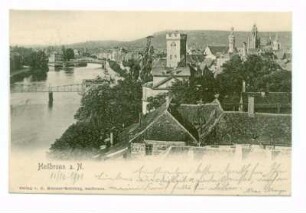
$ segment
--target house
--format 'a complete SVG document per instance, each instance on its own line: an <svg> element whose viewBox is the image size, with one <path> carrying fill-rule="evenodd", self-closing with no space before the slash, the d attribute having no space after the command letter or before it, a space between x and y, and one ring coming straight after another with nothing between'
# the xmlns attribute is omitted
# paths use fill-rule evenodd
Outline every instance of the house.
<svg viewBox="0 0 306 213"><path fill-rule="evenodd" d="M220 118L214 128L209 134L206 138L206 144L216 144L220 146L237 144L241 144L258 145L263 147L270 146L291 147L291 129L292 131L291 122L291 114L282 114L260 113L256 113L253 115L251 115L247 112L240 112L226 111L228 112L223 112Z"/></svg>
<svg viewBox="0 0 306 213"><path fill-rule="evenodd" d="M191 71L189 67L180 67L175 69L167 68L164 65L166 64L166 60L162 59L159 59L153 63L153 67L151 73L153 77L153 81L147 83L143 85L143 99L142 97L143 103L142 105L143 109L143 114L146 114L148 111L146 106L150 103L147 101L149 97L154 97L160 94L163 94L168 93L171 88L172 84L177 81L187 81L190 79L191 75Z"/></svg>
<svg viewBox="0 0 306 213"><path fill-rule="evenodd" d="M146 114L140 122L139 126L132 132L131 131L129 138L131 156L157 155L168 149L171 146L183 146L198 145L198 134L196 128L179 114L177 110L173 107L166 103L151 113Z"/></svg>
<svg viewBox="0 0 306 213"><path fill-rule="evenodd" d="M59 53L55 51L51 53L49 57L49 63L53 63L62 62L63 60L63 54L61 53Z"/></svg>
<svg viewBox="0 0 306 213"><path fill-rule="evenodd" d="M215 123L217 119L221 114L222 110L219 103L215 102L207 104L184 104L177 106L172 104L168 101L157 109L143 116L137 125L132 127L127 133L125 137L121 136L121 138L128 138L128 142L124 141L129 150L129 154L133 157L151 155L158 155L164 153L169 147L199 146L203 142L201 138L205 137Z"/></svg>
<svg viewBox="0 0 306 213"><path fill-rule="evenodd" d="M229 47L227 46L207 46L204 51L205 58L213 59L214 60L228 53L229 49Z"/></svg>
<svg viewBox="0 0 306 213"><path fill-rule="evenodd" d="M186 104L176 105L172 104L168 101L155 110L146 114L139 119L139 123L131 125L118 135L118 143L111 149L103 155L105 159L124 156L133 158L149 156L165 155L174 148L182 150L188 147L197 146L225 146L237 144L246 144L262 146L291 146L291 114L278 114L255 112L254 105L248 105L248 112L228 111L223 110L217 99L211 103L205 104Z"/></svg>

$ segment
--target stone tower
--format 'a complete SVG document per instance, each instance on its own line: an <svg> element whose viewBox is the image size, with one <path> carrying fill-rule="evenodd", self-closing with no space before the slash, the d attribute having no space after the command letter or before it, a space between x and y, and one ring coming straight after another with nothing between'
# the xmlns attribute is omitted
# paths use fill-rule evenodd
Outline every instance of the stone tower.
<svg viewBox="0 0 306 213"><path fill-rule="evenodd" d="M241 55L242 60L245 61L247 58L247 46L246 42L243 42L243 45Z"/></svg>
<svg viewBox="0 0 306 213"><path fill-rule="evenodd" d="M260 39L258 35L258 30L256 24L254 24L250 35L248 38L248 49L258 49L260 46Z"/></svg>
<svg viewBox="0 0 306 213"><path fill-rule="evenodd" d="M230 34L228 37L229 44L229 48L228 52L230 53L234 53L235 49L235 40L234 29L232 26Z"/></svg>
<svg viewBox="0 0 306 213"><path fill-rule="evenodd" d="M167 67L174 68L178 67L179 66L183 67L186 66L186 51L187 35L185 34L180 33L176 32L171 32L173 33L167 33L166 37L167 47Z"/></svg>
<svg viewBox="0 0 306 213"><path fill-rule="evenodd" d="M272 49L273 51L277 51L280 50L280 45L278 37L278 34L276 34L275 38L272 44Z"/></svg>

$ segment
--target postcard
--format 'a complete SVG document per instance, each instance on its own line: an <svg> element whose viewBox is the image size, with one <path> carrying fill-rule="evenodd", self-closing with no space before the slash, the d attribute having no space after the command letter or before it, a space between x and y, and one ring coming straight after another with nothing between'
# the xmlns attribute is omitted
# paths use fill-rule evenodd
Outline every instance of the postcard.
<svg viewBox="0 0 306 213"><path fill-rule="evenodd" d="M11 126L9 186L10 193L100 194L159 195L198 195L291 196L291 153L292 69L291 12L193 12L60 11L52 10L46 11L10 10L10 122Z"/></svg>

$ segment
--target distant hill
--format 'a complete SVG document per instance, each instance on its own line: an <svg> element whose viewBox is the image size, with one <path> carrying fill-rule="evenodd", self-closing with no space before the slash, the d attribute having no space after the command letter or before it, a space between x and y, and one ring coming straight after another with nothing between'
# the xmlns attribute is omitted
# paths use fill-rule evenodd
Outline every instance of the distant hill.
<svg viewBox="0 0 306 213"><path fill-rule="evenodd" d="M228 45L228 39L229 31L225 31L198 30L194 31L179 31L187 34L187 45L190 47L197 47L202 49L209 45ZM152 43L155 48L162 49L166 48L166 32L160 32L153 35ZM284 48L291 48L291 32L277 32L279 40ZM248 40L249 32L235 32L236 44L237 47L241 47L243 42ZM134 47L138 48L140 47L144 47L146 43L146 39L144 38L133 41L129 42L121 43L123 46L130 47ZM264 44L270 36L274 39L276 32L260 32L259 35Z"/></svg>
<svg viewBox="0 0 306 213"><path fill-rule="evenodd" d="M208 45L228 45L228 39L229 31L200 30L185 31L179 31L187 34L187 45L190 47L195 47L203 49ZM88 50L97 51L100 49L108 49L116 47L123 47L129 49L143 49L146 44L146 38L143 38L132 41L90 41L66 45L66 47L77 48L87 48ZM259 32L259 37L264 45L266 41L271 35L273 41L277 33L280 42L283 48L291 48L291 42L292 36L291 32L263 32ZM166 35L167 31L163 31L154 34L152 41L154 48L161 49L166 49ZM247 39L250 33L245 31L235 31L236 45L238 47L242 47L242 43L247 41Z"/></svg>

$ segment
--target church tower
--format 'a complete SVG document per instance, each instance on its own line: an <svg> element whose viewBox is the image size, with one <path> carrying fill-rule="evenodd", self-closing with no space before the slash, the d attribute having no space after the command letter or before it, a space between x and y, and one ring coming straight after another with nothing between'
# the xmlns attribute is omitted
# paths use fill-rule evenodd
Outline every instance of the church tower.
<svg viewBox="0 0 306 213"><path fill-rule="evenodd" d="M228 35L229 44L229 48L228 52L230 53L234 53L235 51L235 40L234 29L232 26L231 31L231 32L229 36Z"/></svg>
<svg viewBox="0 0 306 213"><path fill-rule="evenodd" d="M277 51L280 50L280 45L278 37L278 34L276 34L275 38L272 44L272 49L273 51Z"/></svg>
<svg viewBox="0 0 306 213"><path fill-rule="evenodd" d="M256 24L254 24L250 35L248 38L248 49L258 49L260 46L260 39L258 35L258 30Z"/></svg>
<svg viewBox="0 0 306 213"><path fill-rule="evenodd" d="M186 66L186 51L187 35L185 34L180 33L176 32L171 32L173 33L167 33L166 37L167 49L167 67L171 68L175 68L179 66L183 67Z"/></svg>

